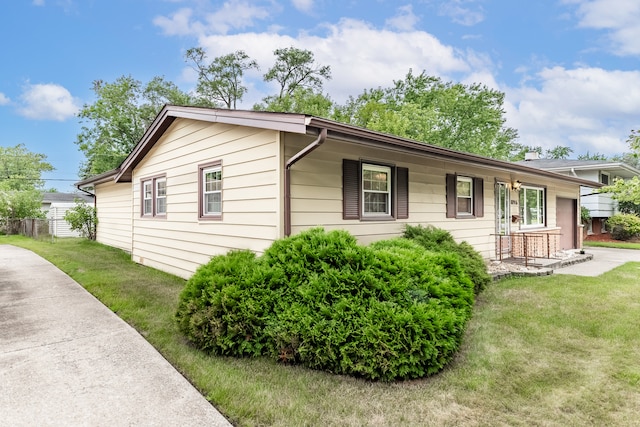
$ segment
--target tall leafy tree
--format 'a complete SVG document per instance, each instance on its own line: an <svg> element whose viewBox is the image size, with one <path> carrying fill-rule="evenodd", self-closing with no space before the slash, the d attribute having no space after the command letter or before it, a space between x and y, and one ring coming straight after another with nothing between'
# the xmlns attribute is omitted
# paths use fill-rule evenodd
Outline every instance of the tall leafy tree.
<svg viewBox="0 0 640 427"><path fill-rule="evenodd" d="M94 81L92 88L97 98L93 104L85 104L78 115L83 125L81 131L77 136L76 143L87 159L81 166L80 175L86 177L104 172L116 168L133 149L164 104L175 104L182 105L191 103L191 97L179 89L174 83L166 81L163 77L156 77L146 84L130 76L120 76L112 84L101 80Z"/></svg>
<svg viewBox="0 0 640 427"><path fill-rule="evenodd" d="M32 190L43 190L45 182L42 178L42 173L54 170L53 166L46 161L46 155L29 151L23 144L19 144L13 147L0 147L0 190L13 190L17 191Z"/></svg>
<svg viewBox="0 0 640 427"><path fill-rule="evenodd" d="M573 151L570 147L559 145L555 147L546 151L546 158L551 159L568 159Z"/></svg>
<svg viewBox="0 0 640 427"><path fill-rule="evenodd" d="M47 162L44 154L30 152L22 143L12 147L0 147L0 222L3 226L7 221L12 219L35 218L44 216L41 210L42 192L44 184L41 173L54 170L53 166Z"/></svg>
<svg viewBox="0 0 640 427"><path fill-rule="evenodd" d="M230 109L235 109L238 101L242 100L247 91L247 87L242 84L242 79L245 72L252 69L259 69L257 62L251 59L243 50L217 57L208 64L205 50L197 46L187 50L185 56L187 61L191 62L198 73L198 82L196 90L201 103L216 106L221 104Z"/></svg>
<svg viewBox="0 0 640 427"><path fill-rule="evenodd" d="M509 159L519 147L514 141L517 137L516 130L506 126L503 106L504 94L480 84L467 85L460 83L445 82L424 72L415 76L411 69L403 80L395 81L392 87L367 90L356 98L350 98L346 105L339 107L335 113L336 120L444 147L501 159Z"/></svg>
<svg viewBox="0 0 640 427"><path fill-rule="evenodd" d="M326 116L331 108L333 102L322 93L324 81L332 79L330 66L321 65L316 63L313 52L293 47L275 49L274 54L276 58L275 64L263 76L265 82L276 82L278 86L278 93L264 98L262 104L255 104L254 109L262 110L297 112L311 114L319 112Z"/></svg>

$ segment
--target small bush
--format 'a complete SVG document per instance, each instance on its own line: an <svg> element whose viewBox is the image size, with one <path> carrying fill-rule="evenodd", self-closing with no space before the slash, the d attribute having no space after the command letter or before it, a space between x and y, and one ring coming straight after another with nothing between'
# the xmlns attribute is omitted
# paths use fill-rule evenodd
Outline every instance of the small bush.
<svg viewBox="0 0 640 427"><path fill-rule="evenodd" d="M276 242L261 257L242 251L212 258L211 262L200 268L188 282L181 296L177 316L181 330L198 346L213 353L241 356L266 355L284 362L297 363L315 369L379 380L416 378L437 372L449 361L459 346L473 303L473 285L462 269L457 255L430 252L414 242L404 239L394 239L365 247L358 245L354 237L343 231L326 232L319 227Z"/></svg>
<svg viewBox="0 0 640 427"><path fill-rule="evenodd" d="M612 237L617 240L629 240L640 236L640 217L632 214L617 214L607 219L607 224L610 229Z"/></svg>
<svg viewBox="0 0 640 427"><path fill-rule="evenodd" d="M477 295L491 282L491 278L487 271L486 263L482 257L471 245L466 242L457 243L448 231L430 226L424 227L420 225L416 226L406 225L404 231L403 236L414 241L424 248L431 251L437 252L454 253L459 256L461 266L474 284L474 290Z"/></svg>

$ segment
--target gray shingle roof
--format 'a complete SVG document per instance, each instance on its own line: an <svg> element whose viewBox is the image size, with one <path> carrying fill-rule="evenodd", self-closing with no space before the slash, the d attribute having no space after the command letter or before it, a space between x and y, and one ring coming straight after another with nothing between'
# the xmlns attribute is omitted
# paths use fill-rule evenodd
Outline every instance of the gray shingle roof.
<svg viewBox="0 0 640 427"><path fill-rule="evenodd" d="M43 192L43 203L72 203L78 198L83 200L88 203L93 203L93 197L83 193L75 193L47 192Z"/></svg>

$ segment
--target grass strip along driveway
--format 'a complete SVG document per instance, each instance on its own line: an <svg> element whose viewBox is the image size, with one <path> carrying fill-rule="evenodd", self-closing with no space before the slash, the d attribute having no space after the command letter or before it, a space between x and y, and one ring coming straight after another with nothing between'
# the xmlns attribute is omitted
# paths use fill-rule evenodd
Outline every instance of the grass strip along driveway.
<svg viewBox="0 0 640 427"><path fill-rule="evenodd" d="M569 426L598 425L633 426L640 417L640 263L629 263L596 278L560 275L510 279L492 284L479 296L460 353L441 374L420 380L390 383L376 383L283 365L263 359L239 359L208 356L190 346L179 332L174 319L178 296L185 282L178 278L132 263L126 253L93 242L77 239L40 242L20 237L0 236L0 244L12 244L32 250L47 259L73 278L134 327L180 371L233 423L240 426L350 426L429 425L438 426L521 425Z"/></svg>

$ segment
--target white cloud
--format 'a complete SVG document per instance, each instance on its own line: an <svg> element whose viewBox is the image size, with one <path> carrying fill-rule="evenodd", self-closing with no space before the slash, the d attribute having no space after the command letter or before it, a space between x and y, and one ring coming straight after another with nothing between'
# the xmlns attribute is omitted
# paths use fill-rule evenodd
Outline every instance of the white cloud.
<svg viewBox="0 0 640 427"><path fill-rule="evenodd" d="M258 62L263 69L259 72L252 72L247 77L254 80L256 87L260 85L261 76L274 62L273 51L278 48L293 46L312 51L316 60L319 64L331 66L333 78L325 84L325 91L329 93L334 101L344 102L349 95L358 95L365 89L381 86L390 86L394 80L402 79L411 67L417 74L425 69L428 74L444 77L451 74L466 73L470 71L468 60L473 54L459 52L449 46L443 44L430 34L423 31L395 32L388 30L380 30L365 22L351 19L344 19L335 24L325 24L326 34L322 37L302 33L295 37L270 33L245 33L225 36L221 35L212 35L200 39L200 45L209 53L211 57L241 49ZM264 96L251 89L244 103L244 108Z"/></svg>
<svg viewBox="0 0 640 427"><path fill-rule="evenodd" d="M577 5L576 13L579 19L579 27L589 28L607 31L607 39L614 52L619 55L640 55L640 27L638 23L640 19L640 3L636 0L566 0L565 3Z"/></svg>
<svg viewBox="0 0 640 427"><path fill-rule="evenodd" d="M292 0L291 2L296 9L300 11L306 13L311 13L314 7L314 0Z"/></svg>
<svg viewBox="0 0 640 427"><path fill-rule="evenodd" d="M67 89L62 86L51 83L49 84L28 84L25 89L20 98L21 106L18 110L19 114L30 119L63 121L75 115L79 109L79 101L73 97Z"/></svg>
<svg viewBox="0 0 640 427"><path fill-rule="evenodd" d="M454 23L466 26L472 26L484 21L484 12L482 7L478 6L474 8L468 6L475 4L476 0L449 0L441 4L439 12L442 15L450 17Z"/></svg>
<svg viewBox="0 0 640 427"><path fill-rule="evenodd" d="M9 104L10 100L6 95L0 92L0 105L5 105Z"/></svg>
<svg viewBox="0 0 640 427"><path fill-rule="evenodd" d="M210 33L217 34L226 34L232 30L240 30L252 27L257 20L264 20L270 17L269 8L257 6L246 0L229 0L222 4L220 8L214 12L198 14L203 16L202 20L194 19L194 10L189 8L184 8L180 9L168 17L162 16L158 16L154 18L153 23L161 28L165 35L190 35L203 36Z"/></svg>
<svg viewBox="0 0 640 427"><path fill-rule="evenodd" d="M33 0L32 4L36 6L43 6L45 5L45 1L43 0Z"/></svg>
<svg viewBox="0 0 640 427"><path fill-rule="evenodd" d="M584 68L566 69L561 67L543 68L536 76L539 87L531 86L537 81L530 81L528 86L506 89L508 125L519 130L521 144L552 148L558 145L573 147L574 155L597 152L609 155L629 151L625 141L631 129L638 128L637 113L640 109L640 71L611 71L598 68Z"/></svg>
<svg viewBox="0 0 640 427"><path fill-rule="evenodd" d="M399 8L397 13L395 16L388 19L385 22L386 27L400 31L411 31L415 29L416 25L419 21L419 17L413 13L413 9L412 5L406 5Z"/></svg>

